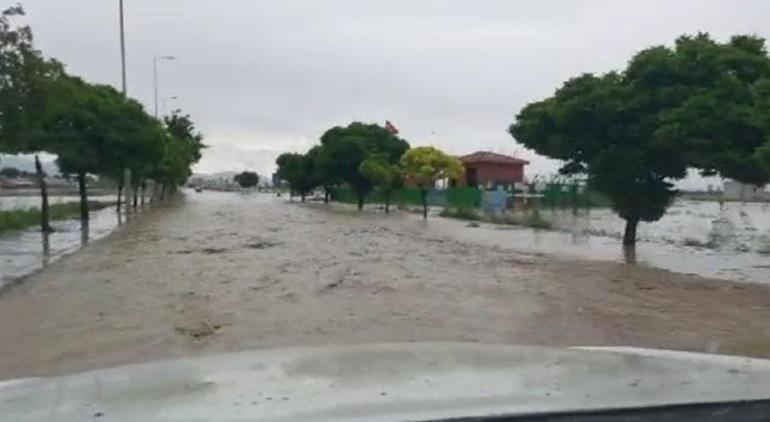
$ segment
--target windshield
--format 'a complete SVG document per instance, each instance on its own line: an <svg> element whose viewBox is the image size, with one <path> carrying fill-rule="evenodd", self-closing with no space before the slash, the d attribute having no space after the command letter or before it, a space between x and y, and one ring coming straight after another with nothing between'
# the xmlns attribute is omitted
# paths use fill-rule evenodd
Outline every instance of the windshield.
<svg viewBox="0 0 770 422"><path fill-rule="evenodd" d="M766 40L770 11L767 2L565 1L230 1L76 0L0 2L0 158L0 380L67 375L134 364L252 350L402 343L471 343L502 345L635 347L770 359L770 119L770 63Z"/></svg>

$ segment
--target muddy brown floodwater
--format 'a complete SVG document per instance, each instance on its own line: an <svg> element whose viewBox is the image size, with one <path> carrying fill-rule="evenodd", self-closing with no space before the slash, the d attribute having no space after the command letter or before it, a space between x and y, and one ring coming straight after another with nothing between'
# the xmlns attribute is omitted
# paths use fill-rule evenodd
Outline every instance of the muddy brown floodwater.
<svg viewBox="0 0 770 422"><path fill-rule="evenodd" d="M0 378L58 374L142 361L266 347L379 342L447 341L558 345L627 345L770 357L770 287L706 279L638 266L607 262L568 260L540 254L528 254L471 240L411 214L398 212L387 215L372 211L358 213L343 206L289 203L269 195L205 193L188 195L142 214L110 235L36 273L0 295Z"/></svg>

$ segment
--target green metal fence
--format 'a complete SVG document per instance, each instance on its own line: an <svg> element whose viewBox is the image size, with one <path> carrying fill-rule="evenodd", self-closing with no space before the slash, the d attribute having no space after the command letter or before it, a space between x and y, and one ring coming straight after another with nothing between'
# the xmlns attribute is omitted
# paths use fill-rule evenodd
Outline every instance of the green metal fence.
<svg viewBox="0 0 770 422"><path fill-rule="evenodd" d="M525 187L526 192L509 192L510 207L515 203L516 197L522 193L542 195L535 205L544 208L584 208L609 206L609 201L602 195L589 189L580 188L575 184L553 183L546 185L544 190L537 192L534 185ZM430 191L427 199L429 205L460 208L482 208L483 191L474 187L454 187L456 188L438 189ZM390 203L394 205L423 205L419 188L403 188L392 192ZM357 203L356 197L348 187L340 187L332 190L331 199L338 202L349 203ZM379 189L374 189L365 199L365 203L381 204L385 202L383 192Z"/></svg>
<svg viewBox="0 0 770 422"><path fill-rule="evenodd" d="M429 205L440 206L446 206L468 208L481 207L481 192L478 188L460 187L430 191L427 199ZM422 197L418 188L404 188L396 190L391 193L390 203L394 205L422 205ZM348 187L334 188L331 193L331 200L346 203L357 203L356 197ZM376 188L366 196L365 203L384 203L384 196L382 190Z"/></svg>

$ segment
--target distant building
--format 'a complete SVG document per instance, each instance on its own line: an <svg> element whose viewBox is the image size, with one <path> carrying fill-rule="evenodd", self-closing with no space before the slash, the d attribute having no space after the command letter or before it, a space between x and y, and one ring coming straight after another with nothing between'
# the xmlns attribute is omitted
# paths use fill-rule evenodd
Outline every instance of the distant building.
<svg viewBox="0 0 770 422"><path fill-rule="evenodd" d="M750 184L745 184L727 179L724 183L723 196L724 200L743 201L770 201L770 192L767 191L766 188Z"/></svg>
<svg viewBox="0 0 770 422"><path fill-rule="evenodd" d="M483 187L500 186L499 185L509 186L525 182L524 168L530 162L515 157L486 151L479 151L463 156L459 157L465 168L465 175L463 180L458 180L456 184L460 186Z"/></svg>

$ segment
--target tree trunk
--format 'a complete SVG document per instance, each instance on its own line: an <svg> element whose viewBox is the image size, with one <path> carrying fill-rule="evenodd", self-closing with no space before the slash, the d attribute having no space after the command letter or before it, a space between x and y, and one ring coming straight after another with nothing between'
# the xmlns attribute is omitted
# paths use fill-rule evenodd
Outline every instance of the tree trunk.
<svg viewBox="0 0 770 422"><path fill-rule="evenodd" d="M78 174L78 180L80 199L80 214L81 220L85 221L89 219L88 198L87 199L86 183L85 172L81 171Z"/></svg>
<svg viewBox="0 0 770 422"><path fill-rule="evenodd" d="M35 156L35 166L37 179L39 186L41 198L41 231L45 233L53 231L50 225L48 196L47 191L47 187L44 174L43 175L42 165L37 154Z"/></svg>
<svg viewBox="0 0 770 422"><path fill-rule="evenodd" d="M131 184L131 170L128 168L124 168L123 173L123 185L125 198L124 199L124 209L127 213L131 211L130 204L130 200L131 200L130 196L131 190L130 188Z"/></svg>
<svg viewBox="0 0 770 422"><path fill-rule="evenodd" d="M623 245L635 245L636 241L636 236L637 228L639 220L637 219L627 219L626 222L625 230L623 238Z"/></svg>
<svg viewBox="0 0 770 422"><path fill-rule="evenodd" d="M361 211L363 210L365 197L364 195L359 193L358 195L357 193L357 208L360 212Z"/></svg>
<svg viewBox="0 0 770 422"><path fill-rule="evenodd" d="M138 185L134 185L136 186L133 186L133 203L132 205L134 209L137 209L138 205L138 194L139 190Z"/></svg>
<svg viewBox="0 0 770 422"><path fill-rule="evenodd" d="M305 193L302 193L300 194L301 198L301 202L305 202Z"/></svg>
<svg viewBox="0 0 770 422"><path fill-rule="evenodd" d="M161 189L160 196L160 200L164 200L166 196L166 184L162 184Z"/></svg>
<svg viewBox="0 0 770 422"><path fill-rule="evenodd" d="M140 184L140 204L143 208L145 205L145 197L146 185L146 181L143 180Z"/></svg>
<svg viewBox="0 0 770 422"><path fill-rule="evenodd" d="M330 197L330 189L326 188L324 188L324 203L327 204L329 203Z"/></svg>
<svg viewBox="0 0 770 422"><path fill-rule="evenodd" d="M152 187L150 197L150 201L149 199L150 204L154 203L155 199L156 201L157 191L157 181L156 183L153 179L152 183Z"/></svg>
<svg viewBox="0 0 770 422"><path fill-rule="evenodd" d="M427 190L423 189L420 189L420 191L423 207L423 218L427 220L428 213L427 215L428 210L427 205Z"/></svg>
<svg viewBox="0 0 770 422"><path fill-rule="evenodd" d="M385 190L384 192L385 208L385 212L388 213L389 213L390 200L390 192L389 190Z"/></svg>
<svg viewBox="0 0 770 422"><path fill-rule="evenodd" d="M117 204L116 211L120 211L122 203L123 186L123 182L122 180L118 182Z"/></svg>

